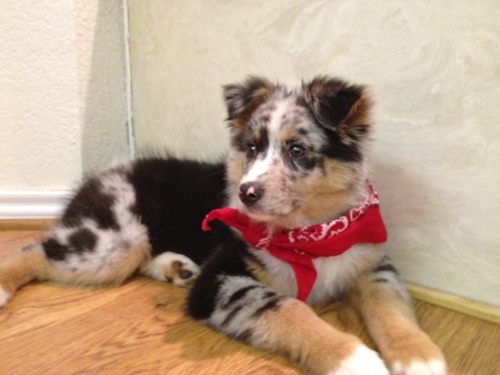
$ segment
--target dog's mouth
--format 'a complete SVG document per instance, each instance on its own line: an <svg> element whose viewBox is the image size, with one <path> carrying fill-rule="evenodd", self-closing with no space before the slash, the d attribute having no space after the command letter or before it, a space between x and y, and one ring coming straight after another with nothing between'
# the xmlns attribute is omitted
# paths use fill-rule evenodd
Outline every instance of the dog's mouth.
<svg viewBox="0 0 500 375"><path fill-rule="evenodd" d="M291 222L295 222L295 217L301 206L299 199L291 197L289 193L282 190L280 194L272 194L269 188L259 182L254 181L245 183L239 185L238 194L238 209L243 213L247 215L256 222L261 222L271 226L282 226Z"/></svg>
<svg viewBox="0 0 500 375"><path fill-rule="evenodd" d="M296 215L296 208L292 205L279 205L279 210L274 210L271 206L267 205L254 204L249 206L244 204L240 200L238 209L243 213L250 217L253 221L258 222L264 223L271 226L287 226L291 221L295 221L294 218Z"/></svg>
<svg viewBox="0 0 500 375"><path fill-rule="evenodd" d="M287 214L281 214L271 213L253 210L243 210L242 212L248 216L256 223L263 223L268 227L270 231L273 231L273 228L278 229L290 229L298 227L304 225L302 215L298 212L291 212Z"/></svg>
<svg viewBox="0 0 500 375"><path fill-rule="evenodd" d="M267 223L272 222L276 220L277 216L265 212L261 212L253 210L244 210L243 212L250 217L253 221Z"/></svg>

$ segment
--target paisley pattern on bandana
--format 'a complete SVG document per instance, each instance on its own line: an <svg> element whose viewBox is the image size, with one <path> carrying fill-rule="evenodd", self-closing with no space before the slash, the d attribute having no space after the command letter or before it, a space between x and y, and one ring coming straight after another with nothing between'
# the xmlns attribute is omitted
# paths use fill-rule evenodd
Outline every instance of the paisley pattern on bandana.
<svg viewBox="0 0 500 375"><path fill-rule="evenodd" d="M325 223L291 230L287 232L290 243L319 241L333 237L343 232L363 215L364 215L371 206L375 205L379 205L379 199L373 184L371 182L368 186L368 193L360 206L352 209L342 216L332 221Z"/></svg>

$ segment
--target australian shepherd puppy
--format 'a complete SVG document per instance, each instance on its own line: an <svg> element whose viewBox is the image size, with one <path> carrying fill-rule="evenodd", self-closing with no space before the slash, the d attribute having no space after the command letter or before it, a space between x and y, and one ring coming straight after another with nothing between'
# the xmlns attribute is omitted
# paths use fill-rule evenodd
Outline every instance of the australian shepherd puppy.
<svg viewBox="0 0 500 375"><path fill-rule="evenodd" d="M171 158L140 159L129 164L112 168L86 181L80 188L47 238L8 257L0 265L0 306L4 306L19 287L33 280L50 280L77 285L119 284L137 272L159 280L190 287L186 312L195 319L248 344L287 355L311 373L343 375L441 375L447 372L442 352L417 325L409 297L389 259L377 245L387 239L374 186L367 180L365 147L371 133L370 99L365 88L327 77L319 77L297 86L274 84L263 78L251 77L242 82L224 87L231 143L226 163L208 164ZM372 351L355 336L337 330L320 319L308 305L328 303L339 298L349 300L360 313L380 352Z"/></svg>

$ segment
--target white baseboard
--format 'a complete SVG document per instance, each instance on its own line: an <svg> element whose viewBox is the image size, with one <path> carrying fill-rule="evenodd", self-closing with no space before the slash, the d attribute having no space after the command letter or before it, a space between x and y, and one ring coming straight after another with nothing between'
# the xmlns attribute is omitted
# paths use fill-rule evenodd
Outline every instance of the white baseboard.
<svg viewBox="0 0 500 375"><path fill-rule="evenodd" d="M0 191L0 219L40 219L55 218L59 216L73 193L69 191L7 191L4 192Z"/></svg>
<svg viewBox="0 0 500 375"><path fill-rule="evenodd" d="M464 314L492 322L500 325L500 307L472 300L445 292L408 282L407 281L406 286L413 298L458 312Z"/></svg>

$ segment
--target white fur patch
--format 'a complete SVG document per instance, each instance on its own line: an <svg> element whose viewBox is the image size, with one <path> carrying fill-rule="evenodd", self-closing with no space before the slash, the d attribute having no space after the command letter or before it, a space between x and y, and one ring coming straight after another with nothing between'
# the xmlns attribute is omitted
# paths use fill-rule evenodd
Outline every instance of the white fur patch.
<svg viewBox="0 0 500 375"><path fill-rule="evenodd" d="M446 375L447 372L446 365L443 361L439 360L431 360L426 362L418 361L413 361L407 366L403 366L400 362L396 362L393 367L392 372L399 375Z"/></svg>
<svg viewBox="0 0 500 375"><path fill-rule="evenodd" d="M333 371L328 372L329 375L390 375L382 360L376 352L361 344L355 351L353 355L341 362L340 367Z"/></svg>
<svg viewBox="0 0 500 375"><path fill-rule="evenodd" d="M271 118L268 126L268 130L270 134L269 140L277 140L282 121L283 116L295 107L295 100L290 99L282 101L278 101L276 104L276 109L271 112Z"/></svg>
<svg viewBox="0 0 500 375"><path fill-rule="evenodd" d="M286 101L281 101L277 102L277 108L271 114L271 118L268 126L267 127L268 135L270 143L267 151L263 158L257 159L250 168L240 182L240 184L255 181L261 176L268 172L273 163L274 160L281 158L281 149L282 145L278 142L279 137L278 136L280 129L282 118L283 115L293 108L293 102L290 100Z"/></svg>
<svg viewBox="0 0 500 375"><path fill-rule="evenodd" d="M256 160L250 169L247 173L242 179L240 183L241 184L248 182L253 182L259 179L259 177L265 174L269 169L272 164L274 155L271 149L267 151L267 152L264 158L258 159Z"/></svg>
<svg viewBox="0 0 500 375"><path fill-rule="evenodd" d="M381 256L381 249L370 244L360 244L354 246L342 255L330 257L319 258L312 260L317 272L317 277L312 291L307 300L308 305L319 303L336 298L343 291L347 285L351 285L353 281L359 275L360 269L364 269L366 265L375 264ZM297 284L295 275L292 268L287 262L275 257L265 250L253 250L253 254L259 258L264 264L266 268L273 277L274 283L272 286L282 294L288 296L293 297L297 297Z"/></svg>
<svg viewBox="0 0 500 375"><path fill-rule="evenodd" d="M4 307L8 301L9 301L12 296L9 292L8 294L0 285L0 307Z"/></svg>

